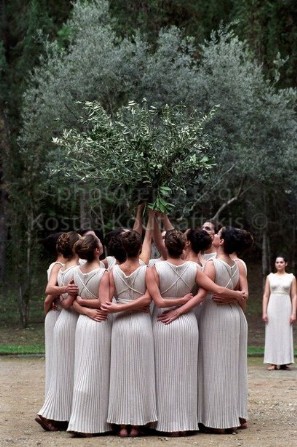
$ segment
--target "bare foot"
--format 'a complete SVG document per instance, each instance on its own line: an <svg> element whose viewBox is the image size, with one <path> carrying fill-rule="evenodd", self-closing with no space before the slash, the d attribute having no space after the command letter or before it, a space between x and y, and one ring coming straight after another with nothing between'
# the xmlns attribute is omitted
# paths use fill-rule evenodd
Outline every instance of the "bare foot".
<svg viewBox="0 0 297 447"><path fill-rule="evenodd" d="M122 437L126 437L128 436L128 432L126 427L124 426L122 426L119 432L119 436Z"/></svg>
<svg viewBox="0 0 297 447"><path fill-rule="evenodd" d="M132 437L136 437L139 436L139 431L137 427L136 426L132 426L130 433L131 438Z"/></svg>
<svg viewBox="0 0 297 447"><path fill-rule="evenodd" d="M242 418L239 418L240 425L236 428L241 429L247 429L248 427L248 425L246 419Z"/></svg>

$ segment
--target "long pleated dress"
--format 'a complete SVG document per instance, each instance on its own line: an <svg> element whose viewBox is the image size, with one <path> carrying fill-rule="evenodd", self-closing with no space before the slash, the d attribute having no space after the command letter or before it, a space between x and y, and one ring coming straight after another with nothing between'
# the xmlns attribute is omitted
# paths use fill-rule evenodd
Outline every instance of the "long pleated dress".
<svg viewBox="0 0 297 447"><path fill-rule="evenodd" d="M154 360L154 349L151 314L143 312L119 312L113 314L113 319L111 349L111 365L108 422L119 425L130 425L142 426L157 421L155 387ZM140 266L131 275L126 275L117 264L112 269L115 286L115 298L117 303L126 303L139 297L145 293L146 287L145 277L146 273L146 266Z"/></svg>
<svg viewBox="0 0 297 447"><path fill-rule="evenodd" d="M198 430L197 411L197 373L198 339L199 338L197 321L194 311L190 311L167 325L156 320L158 316L168 308L157 308L155 305L153 323L153 328L155 351L156 381L157 406L158 418L156 429L163 432L192 431ZM180 265L175 265L165 261L159 261L155 266L160 282L160 292L163 298L170 297L178 298L190 293L195 284L198 264L188 261Z"/></svg>
<svg viewBox="0 0 297 447"><path fill-rule="evenodd" d="M109 389L110 361L111 325L109 320L98 322L84 315L80 315L77 322L75 336L75 357L74 380L72 407L71 415L68 427L68 431L80 432L90 434L106 432L110 430L107 420ZM83 273L79 268L74 272L74 281L79 289L78 295L85 299L96 299L98 296L98 292L100 281L106 269L99 267L87 273Z"/></svg>
<svg viewBox="0 0 297 447"><path fill-rule="evenodd" d="M208 294L201 308L199 327L198 383L198 421L207 427L222 429L237 427L239 423L239 418L247 419L247 323L244 313L238 304L217 305L212 299L212 295ZM215 283L231 289L235 288L239 279L238 263L234 262L231 267L224 261L214 258L213 261L215 269Z"/></svg>
<svg viewBox="0 0 297 447"><path fill-rule="evenodd" d="M62 308L61 307L59 297L54 301L56 308L48 311L45 317L44 327L45 341L45 396L48 391L51 378L52 367L53 363L53 335L54 327L59 316ZM53 262L49 267L47 273L48 281L50 276L52 268L58 263L62 268L65 265L60 262Z"/></svg>
<svg viewBox="0 0 297 447"><path fill-rule="evenodd" d="M290 294L291 285L294 278L294 274L286 274L280 275L271 273L268 276L270 287L270 295L267 308L268 322L265 326L265 340L264 363L268 363L278 365L285 365L294 363L293 332L293 328L289 321L292 313L292 304Z"/></svg>
<svg viewBox="0 0 297 447"><path fill-rule="evenodd" d="M44 404L38 414L47 419L64 422L69 421L71 412L74 373L75 332L78 315L73 309L65 309L63 308L53 330L53 360L51 378L48 391L46 395ZM65 270L59 269L57 280L59 286L67 285L73 279L75 270L78 266L72 266ZM64 294L59 298L62 300L66 298L68 294Z"/></svg>

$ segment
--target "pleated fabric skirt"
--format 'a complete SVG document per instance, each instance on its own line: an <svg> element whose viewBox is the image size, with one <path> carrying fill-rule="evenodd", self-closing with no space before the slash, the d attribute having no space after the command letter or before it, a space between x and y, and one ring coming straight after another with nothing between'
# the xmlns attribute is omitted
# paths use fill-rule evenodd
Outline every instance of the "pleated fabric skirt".
<svg viewBox="0 0 297 447"><path fill-rule="evenodd" d="M103 433L109 431L110 427L107 423L108 404L109 392L110 358L111 332L111 325L109 321L101 322L97 322L84 315L80 315L77 323L75 337L75 367L72 408L71 416L68 427L68 431L78 432L91 434L98 433Z"/></svg>
<svg viewBox="0 0 297 447"><path fill-rule="evenodd" d="M59 317L55 325L53 333L53 365L51 379L44 404L38 414L48 419L59 421L69 421L71 413L74 375L75 341L75 332L78 316L73 310L62 309Z"/></svg>
<svg viewBox="0 0 297 447"><path fill-rule="evenodd" d="M277 293L272 293L269 299L267 311L268 317L268 322L265 326L265 340L264 363L276 364L277 365L282 365L294 363L293 334L293 328L289 321L292 310L290 295Z"/></svg>
<svg viewBox="0 0 297 447"><path fill-rule="evenodd" d="M57 310L50 310L46 315L44 324L45 344L45 396L48 391L52 373L53 361L53 337L54 327L58 318L61 312Z"/></svg>
<svg viewBox="0 0 297 447"><path fill-rule="evenodd" d="M200 336L199 343L198 368L198 421L207 427L222 429L235 427L239 426L239 418L247 419L247 324L245 316L241 308L236 305L216 305L209 296L202 307L199 322L199 332Z"/></svg>
<svg viewBox="0 0 297 447"><path fill-rule="evenodd" d="M114 314L112 330L111 349L110 387L108 417L107 422L120 425L137 425L141 426L157 421L155 386L154 355L154 349L151 316L147 313L121 313Z"/></svg>
<svg viewBox="0 0 297 447"><path fill-rule="evenodd" d="M163 311L159 309L156 314L153 321L153 328L155 351L156 383L157 408L158 418L156 429L163 432L188 431L198 431L197 410L197 370L198 342L199 336L197 322L194 311L181 316L170 324L166 325L157 321L157 315Z"/></svg>

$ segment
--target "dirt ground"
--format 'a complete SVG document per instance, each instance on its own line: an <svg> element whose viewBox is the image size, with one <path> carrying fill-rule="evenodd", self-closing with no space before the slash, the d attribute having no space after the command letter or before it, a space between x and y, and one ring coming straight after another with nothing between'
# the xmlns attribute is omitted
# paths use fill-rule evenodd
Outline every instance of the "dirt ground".
<svg viewBox="0 0 297 447"><path fill-rule="evenodd" d="M45 433L34 420L35 415L43 403L44 377L44 358L14 358L0 357L0 447L7 447L14 446L81 447L106 446L163 447L167 445L171 447L183 446L218 447L293 447L297 447L297 424L296 420L297 410L297 366L292 367L291 371L267 371L260 358L249 358L249 428L232 435L208 435L199 433L183 438L169 438L157 435L131 439L121 439L115 436L103 436L85 439L72 438L68 433L63 432Z"/></svg>

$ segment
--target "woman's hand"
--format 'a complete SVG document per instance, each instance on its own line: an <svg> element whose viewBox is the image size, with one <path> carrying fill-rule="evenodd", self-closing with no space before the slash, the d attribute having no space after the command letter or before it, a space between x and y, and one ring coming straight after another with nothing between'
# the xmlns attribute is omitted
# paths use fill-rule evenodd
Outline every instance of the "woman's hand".
<svg viewBox="0 0 297 447"><path fill-rule="evenodd" d="M168 324L175 320L180 316L178 312L178 309L174 309L172 310L163 312L162 314L158 316L157 321L159 321L167 325Z"/></svg>
<svg viewBox="0 0 297 447"><path fill-rule="evenodd" d="M118 304L111 302L107 302L103 304L101 304L101 309L107 313L114 313L119 311L119 307Z"/></svg>
<svg viewBox="0 0 297 447"><path fill-rule="evenodd" d="M76 300L79 305L82 306L83 306L83 298L82 300L81 296L76 296Z"/></svg>
<svg viewBox="0 0 297 447"><path fill-rule="evenodd" d="M108 316L106 312L100 309L93 309L89 308L86 312L86 315L90 318L97 322L106 321Z"/></svg>
<svg viewBox="0 0 297 447"><path fill-rule="evenodd" d="M296 320L296 314L292 314L290 317L290 324L293 324Z"/></svg>
<svg viewBox="0 0 297 447"><path fill-rule="evenodd" d="M262 320L266 323L268 323L268 317L266 313L263 313L262 318Z"/></svg>
<svg viewBox="0 0 297 447"><path fill-rule="evenodd" d="M193 298L193 294L191 293L189 293L185 295L182 299L182 303L185 304L191 299Z"/></svg>
<svg viewBox="0 0 297 447"><path fill-rule="evenodd" d="M238 295L237 299L231 298L224 298L221 296L214 294L213 293L212 300L218 304L222 305L227 304L238 303L241 307L245 305L246 303L247 296L246 292L242 291L240 291Z"/></svg>
<svg viewBox="0 0 297 447"><path fill-rule="evenodd" d="M76 284L75 285L73 280L68 284L67 285L65 291L68 295L71 295L76 297L78 293L78 288Z"/></svg>

